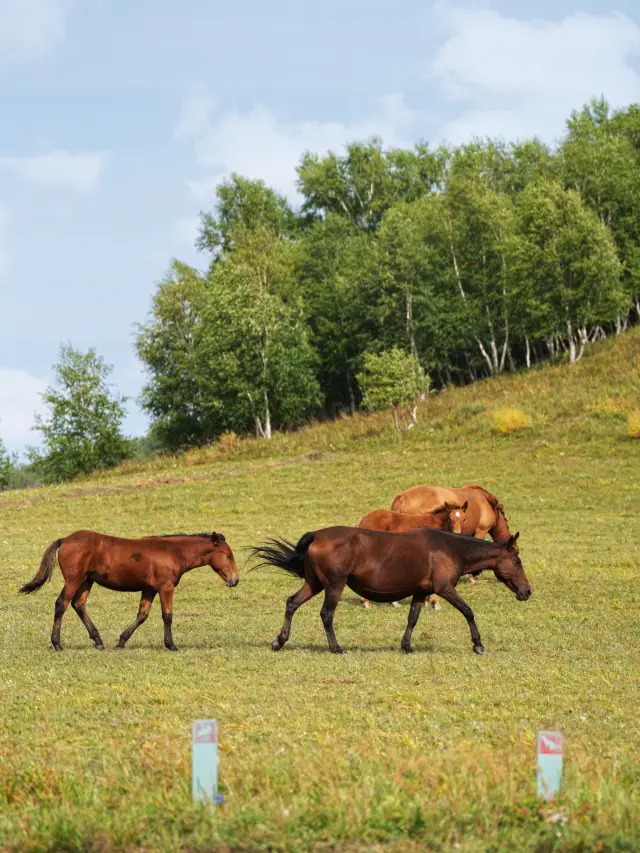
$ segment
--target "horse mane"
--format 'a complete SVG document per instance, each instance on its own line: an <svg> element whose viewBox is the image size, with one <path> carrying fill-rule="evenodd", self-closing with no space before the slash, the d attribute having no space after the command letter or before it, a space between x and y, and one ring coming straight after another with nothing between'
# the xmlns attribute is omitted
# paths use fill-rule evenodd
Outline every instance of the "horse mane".
<svg viewBox="0 0 640 853"><path fill-rule="evenodd" d="M467 484L462 488L476 489L482 492L494 510L494 511L499 512L504 516L506 521L506 516L503 505L496 496L489 492L487 489L480 485L476 484Z"/></svg>
<svg viewBox="0 0 640 853"><path fill-rule="evenodd" d="M212 532L192 533L176 532L178 533L166 534L158 534L142 537L143 538L168 538L177 537L200 538L205 538L214 541L226 541L224 535L220 533Z"/></svg>

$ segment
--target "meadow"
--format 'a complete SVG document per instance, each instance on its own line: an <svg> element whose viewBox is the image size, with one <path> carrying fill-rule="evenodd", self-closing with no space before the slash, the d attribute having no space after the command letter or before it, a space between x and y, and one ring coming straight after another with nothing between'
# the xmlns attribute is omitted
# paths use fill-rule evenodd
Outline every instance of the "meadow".
<svg viewBox="0 0 640 853"><path fill-rule="evenodd" d="M514 851L637 851L640 847L640 527L640 441L626 436L626 417L640 406L640 328L614 339L592 347L579 364L547 367L433 395L420 408L418 426L398 440L389 414L360 415L259 441L226 436L214 446L144 463L128 463L106 474L65 485L0 494L0 850L61 851L397 850ZM426 608L414 633L414 655L399 650L409 606L372 605L369 611L347 590L336 613L335 632L347 655L329 655L319 615L321 597L297 611L288 647L274 655L269 644L281 626L286 598L299 586L291 576L243 568L247 548L274 534L296 539L307 530L356 520L371 508L389 506L396 492L420 482L456 485L480 482L502 499L512 531L519 530L522 560L535 594L523 604L491 575L457 588L475 612L487 654L474 656L465 619L444 602L437 613ZM20 597L16 589L34 575L47 544L81 527L127 535L214 530L223 532L235 551L242 576L238 588L228 590L208 568L187 574L175 594L173 632L180 654L164 650L159 602L123 652L112 648L137 611L138 597L94 587L87 607L108 648L98 653L71 608L62 624L63 654L54 654L49 639L61 574L32 597ZM190 743L192 720L213 717L219 721L222 804L213 810L191 802ZM535 736L546 728L562 730L565 740L565 772L561 796L549 805L535 797ZM495 430L495 411L515 407L526 413L528 426L505 436Z"/></svg>

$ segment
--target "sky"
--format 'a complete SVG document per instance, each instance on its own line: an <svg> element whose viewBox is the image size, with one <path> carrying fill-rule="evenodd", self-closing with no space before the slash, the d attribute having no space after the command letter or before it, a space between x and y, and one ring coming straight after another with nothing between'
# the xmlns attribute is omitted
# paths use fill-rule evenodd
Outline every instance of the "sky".
<svg viewBox="0 0 640 853"><path fill-rule="evenodd" d="M347 142L381 136L385 145L410 147L417 141L462 143L480 135L515 140L535 135L552 144L562 135L566 118L593 96L604 95L614 108L640 101L640 4L635 0L495 0L491 2L434 2L415 0L233 0L0 0L0 437L9 449L21 452L39 439L31 428L63 343L85 350L92 346L114 367L111 381L128 398L127 435L143 435L148 424L136 401L146 377L134 351L135 327L147 319L153 292L174 257L203 269L208 260L193 247L201 211L213 210L216 184L234 171L264 181L296 202L295 168L304 150L339 152Z"/></svg>

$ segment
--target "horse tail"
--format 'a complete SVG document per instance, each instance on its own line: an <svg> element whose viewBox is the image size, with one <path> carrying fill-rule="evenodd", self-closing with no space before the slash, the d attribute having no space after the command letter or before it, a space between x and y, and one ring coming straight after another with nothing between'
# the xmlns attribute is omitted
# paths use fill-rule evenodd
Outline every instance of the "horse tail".
<svg viewBox="0 0 640 853"><path fill-rule="evenodd" d="M251 548L251 557L257 557L261 560L254 568L270 565L280 568L300 578L304 578L304 560L310 546L314 540L316 533L310 532L303 535L296 545L286 540L272 538L267 540L265 544Z"/></svg>
<svg viewBox="0 0 640 853"><path fill-rule="evenodd" d="M59 559L57 553L64 539L57 539L46 549L43 555L39 569L35 577L29 582L20 588L19 592L26 594L34 592L44 585L45 582L50 580L54 568Z"/></svg>

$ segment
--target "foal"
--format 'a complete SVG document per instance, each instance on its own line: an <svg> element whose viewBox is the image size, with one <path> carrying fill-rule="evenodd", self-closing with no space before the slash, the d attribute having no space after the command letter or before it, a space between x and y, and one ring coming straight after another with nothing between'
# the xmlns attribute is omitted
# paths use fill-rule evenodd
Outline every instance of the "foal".
<svg viewBox="0 0 640 853"><path fill-rule="evenodd" d="M381 509L375 510L362 517L358 523L357 527L366 529L393 532L401 532L422 527L444 530L458 534L463 533L468 505L468 501L461 505L456 502L449 502L445 501L442 505L429 512L415 515L391 510ZM437 595L433 595L428 599L433 610L439 610L440 606ZM366 608L370 607L369 601L363 598L363 603ZM397 602L392 602L394 607L398 606Z"/></svg>
<svg viewBox="0 0 640 853"><path fill-rule="evenodd" d="M172 636L173 593L183 574L191 569L208 565L232 588L238 584L238 572L233 553L221 533L183 534L127 539L86 530L81 530L55 541L46 549L37 575L20 589L21 593L33 593L50 579L57 561L64 578L64 587L56 601L51 641L55 651L62 651L60 640L61 621L70 602L99 650L105 648L100 636L86 611L86 602L93 583L117 591L142 592L137 619L124 630L116 647L122 649L135 631L147 618L155 596L159 593L164 625L164 642L167 649L177 651Z"/></svg>

